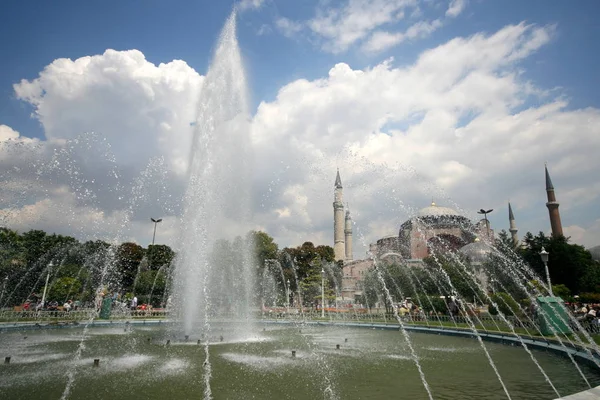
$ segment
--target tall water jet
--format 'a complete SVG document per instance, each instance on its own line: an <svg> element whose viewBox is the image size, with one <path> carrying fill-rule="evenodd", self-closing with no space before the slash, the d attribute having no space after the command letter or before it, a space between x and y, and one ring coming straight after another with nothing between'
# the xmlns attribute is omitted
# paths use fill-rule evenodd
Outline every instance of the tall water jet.
<svg viewBox="0 0 600 400"><path fill-rule="evenodd" d="M210 329L210 317L234 316L236 320L250 321L252 278L248 246L245 240L239 238L229 242L235 236L243 235L250 228L250 189L249 184L251 160L247 90L246 79L236 35L236 15L234 10L222 30L201 91L189 162L189 181L184 203L179 255L175 270L173 289L174 310L185 334L189 334Z"/></svg>

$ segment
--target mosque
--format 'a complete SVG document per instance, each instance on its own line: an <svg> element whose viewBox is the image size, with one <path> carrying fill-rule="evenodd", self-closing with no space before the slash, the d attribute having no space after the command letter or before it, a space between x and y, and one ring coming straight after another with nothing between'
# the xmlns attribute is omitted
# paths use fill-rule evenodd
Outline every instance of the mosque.
<svg viewBox="0 0 600 400"><path fill-rule="evenodd" d="M481 210L484 218L475 223L452 208L440 206L433 202L427 207L423 208L400 226L398 234L382 238L371 244L366 259L352 260L352 221L349 210L344 211L342 183L338 169L335 182L333 209L334 207L334 249L336 261L343 262L343 271L341 299L345 301L353 301L362 294L361 280L364 274L373 267L374 259L391 261L395 259L409 265L421 266L423 259L433 254L443 254L447 252L458 252L468 258L474 266L479 266L486 260L495 237L485 211ZM563 235L562 227L553 185L547 167L545 167L547 202L553 236ZM518 231L512 207L508 203L509 229L513 243L518 246ZM487 286L487 279L481 271L477 272L483 286Z"/></svg>

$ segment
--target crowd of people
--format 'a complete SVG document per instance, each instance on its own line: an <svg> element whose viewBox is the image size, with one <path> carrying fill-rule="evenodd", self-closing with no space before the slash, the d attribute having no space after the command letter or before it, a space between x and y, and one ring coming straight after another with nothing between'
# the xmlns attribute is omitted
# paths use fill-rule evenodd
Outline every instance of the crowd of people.
<svg viewBox="0 0 600 400"><path fill-rule="evenodd" d="M591 304L585 303L572 303L571 308L573 313L579 321L588 322L596 325L600 325L600 304L595 303Z"/></svg>

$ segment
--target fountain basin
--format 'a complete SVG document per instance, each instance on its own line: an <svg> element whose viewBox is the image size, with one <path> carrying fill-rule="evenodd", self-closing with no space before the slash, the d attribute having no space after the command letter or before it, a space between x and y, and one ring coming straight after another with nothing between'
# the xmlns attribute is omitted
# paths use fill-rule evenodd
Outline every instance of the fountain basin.
<svg viewBox="0 0 600 400"><path fill-rule="evenodd" d="M397 325L361 325L364 329L358 329L354 326L319 326L324 323L304 324L299 331L297 324L268 324L266 330L244 338L228 337L228 324L214 324L209 348L212 371L211 388L214 398L299 399L321 397L328 387L339 399L386 398L422 399L427 396ZM60 398L67 382L66 372L70 370L76 374L69 398L101 399L106 398L202 398L205 384L203 378L204 346L196 343L202 338L191 335L186 342L183 334L174 334L165 322L136 321L127 332L118 322L108 321L93 325L100 328L87 330L84 349L79 360L73 356L84 332L82 328L27 330L27 340L20 331L5 331L0 342L0 355L13 357L9 365L0 365L0 397L15 399ZM477 341L461 336L450 336L448 331L433 335L417 331L411 332L411 338L435 398L456 399L472 398L499 399L506 398ZM518 347L488 342L487 346L513 398L552 399L557 397L525 352ZM556 353L534 350L534 354L562 396L585 390L587 386L570 361ZM594 368L583 363L581 367L593 387L600 384L600 377ZM100 359L99 367L93 367L94 359ZM291 350L296 350L296 357L291 356ZM165 346L166 340L171 340L171 345Z"/></svg>

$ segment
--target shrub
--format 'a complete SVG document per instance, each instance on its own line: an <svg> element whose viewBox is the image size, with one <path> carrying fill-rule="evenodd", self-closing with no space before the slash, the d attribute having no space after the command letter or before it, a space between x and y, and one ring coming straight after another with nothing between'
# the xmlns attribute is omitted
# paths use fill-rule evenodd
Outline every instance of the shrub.
<svg viewBox="0 0 600 400"><path fill-rule="evenodd" d="M491 298L493 302L495 302L499 311L508 316L512 316L514 312L514 314L519 315L520 313L520 309L518 303L508 294L503 292L499 292L494 294ZM495 315L491 313L491 311L490 314Z"/></svg>

